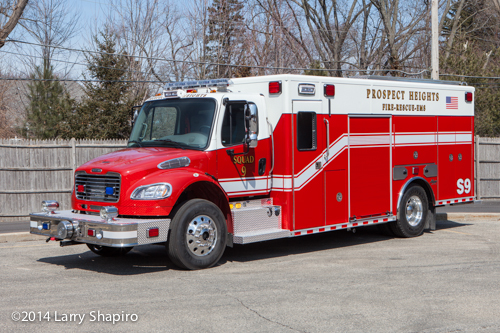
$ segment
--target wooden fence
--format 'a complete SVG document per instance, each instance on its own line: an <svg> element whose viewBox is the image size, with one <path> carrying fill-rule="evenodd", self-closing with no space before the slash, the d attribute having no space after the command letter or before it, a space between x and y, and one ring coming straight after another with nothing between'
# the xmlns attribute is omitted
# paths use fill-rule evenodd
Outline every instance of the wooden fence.
<svg viewBox="0 0 500 333"><path fill-rule="evenodd" d="M57 200L63 209L71 209L71 195L73 183L73 175L76 167L96 157L126 147L126 140L108 140L104 141L92 140L68 140L40 141L13 139L0 139L0 222L26 220L30 212L40 211L40 204L42 200ZM475 164L476 176L476 194L479 199L487 199L500 198L500 138L475 138L476 152Z"/></svg>
<svg viewBox="0 0 500 333"><path fill-rule="evenodd" d="M478 199L500 199L500 138L486 138L476 137L475 144L476 157L475 161L476 181L476 195Z"/></svg>
<svg viewBox="0 0 500 333"><path fill-rule="evenodd" d="M5 222L21 220L26 220L30 212L40 211L41 200L58 200L62 209L71 209L71 195L73 183L73 175L76 167L96 157L126 147L127 140L108 140L104 141L94 140L54 140L48 141L9 139L0 139L0 222Z"/></svg>

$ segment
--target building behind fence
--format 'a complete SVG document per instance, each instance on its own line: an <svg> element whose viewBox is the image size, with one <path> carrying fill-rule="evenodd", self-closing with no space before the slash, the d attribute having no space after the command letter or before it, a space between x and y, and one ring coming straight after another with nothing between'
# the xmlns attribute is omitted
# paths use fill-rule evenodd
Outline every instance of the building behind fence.
<svg viewBox="0 0 500 333"><path fill-rule="evenodd" d="M66 140L40 141L16 139L0 139L0 222L27 220L29 212L40 211L41 200L57 200L60 204L62 209L71 209L71 195L73 184L73 175L76 167L98 156L126 147L127 140ZM487 199L500 198L500 138L482 138L476 137L476 157L475 161L476 179L476 196L480 199Z"/></svg>

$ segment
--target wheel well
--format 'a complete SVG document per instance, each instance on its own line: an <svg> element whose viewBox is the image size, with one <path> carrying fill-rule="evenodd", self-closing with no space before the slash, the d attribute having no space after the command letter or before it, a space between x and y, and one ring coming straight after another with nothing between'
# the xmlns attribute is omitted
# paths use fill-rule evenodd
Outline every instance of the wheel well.
<svg viewBox="0 0 500 333"><path fill-rule="evenodd" d="M398 201L398 206L397 208L399 213L399 208L401 203L400 201L405 192L409 187L413 185L417 185L421 186L424 190L428 199L429 209L433 209L435 204L435 199L434 194L428 182L422 178L416 178L407 182L403 187L400 194Z"/></svg>
<svg viewBox="0 0 500 333"><path fill-rule="evenodd" d="M231 229L230 226L232 223L231 213L226 195L222 191L219 187L212 183L207 181L201 181L192 184L186 188L177 200L171 212L176 212L179 206L185 202L192 199L204 199L213 203L221 210L226 219L228 226L228 230Z"/></svg>

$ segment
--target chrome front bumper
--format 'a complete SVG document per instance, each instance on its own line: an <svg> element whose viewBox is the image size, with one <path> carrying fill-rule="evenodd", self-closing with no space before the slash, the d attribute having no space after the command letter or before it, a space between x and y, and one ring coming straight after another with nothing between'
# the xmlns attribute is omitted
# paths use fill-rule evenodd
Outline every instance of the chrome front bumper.
<svg viewBox="0 0 500 333"><path fill-rule="evenodd" d="M167 242L171 219L132 219L116 218L112 221L107 221L103 220L98 216L73 213L69 210L67 211L57 211L53 213L34 213L30 214L30 233L50 237L59 240L63 240L58 232L58 227L61 222L66 221L71 224L64 223L72 228L65 239L78 242L113 247L127 247L147 244ZM155 237L149 237L149 229L159 228L159 235Z"/></svg>

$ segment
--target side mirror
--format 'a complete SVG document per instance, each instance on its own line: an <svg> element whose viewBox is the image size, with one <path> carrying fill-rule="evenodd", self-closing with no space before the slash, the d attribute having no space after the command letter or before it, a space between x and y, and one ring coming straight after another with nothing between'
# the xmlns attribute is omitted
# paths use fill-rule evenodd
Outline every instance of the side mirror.
<svg viewBox="0 0 500 333"><path fill-rule="evenodd" d="M142 107L142 105L138 106L133 106L131 110L132 121L131 122L132 127L133 127L139 114L139 112Z"/></svg>
<svg viewBox="0 0 500 333"><path fill-rule="evenodd" d="M245 115L245 142L249 148L253 148L257 147L258 141L258 117L257 108L255 104L246 104L244 113Z"/></svg>

